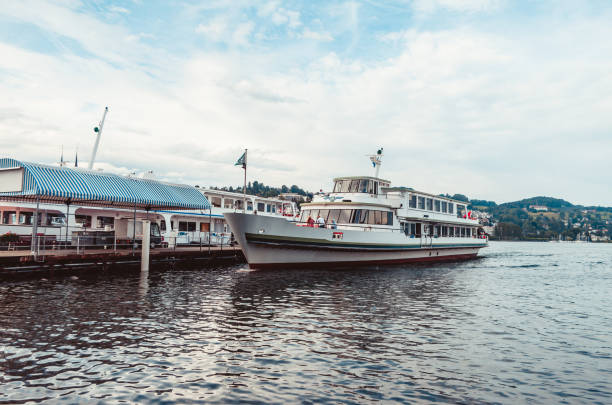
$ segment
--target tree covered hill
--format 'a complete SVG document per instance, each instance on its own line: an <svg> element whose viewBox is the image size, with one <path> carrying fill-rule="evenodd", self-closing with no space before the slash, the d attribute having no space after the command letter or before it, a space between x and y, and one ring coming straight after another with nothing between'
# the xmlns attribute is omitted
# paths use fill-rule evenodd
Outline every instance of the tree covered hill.
<svg viewBox="0 0 612 405"><path fill-rule="evenodd" d="M313 193L304 190L296 185L287 186L283 185L280 187L268 186L263 183L257 181L247 182L246 192L247 194L265 197L274 197L278 196L282 193L294 193L302 196L306 199L312 199ZM234 187L230 186L228 187L211 187L211 189L242 193L243 191L243 186Z"/></svg>
<svg viewBox="0 0 612 405"><path fill-rule="evenodd" d="M612 233L612 207L587 207L576 205L564 200L550 197L538 196L517 201L499 204L491 201L475 200L470 200L469 208L487 213L489 217L484 222L488 225L495 225L495 237L501 239L530 240L562 239L571 240L594 240L609 237Z"/></svg>

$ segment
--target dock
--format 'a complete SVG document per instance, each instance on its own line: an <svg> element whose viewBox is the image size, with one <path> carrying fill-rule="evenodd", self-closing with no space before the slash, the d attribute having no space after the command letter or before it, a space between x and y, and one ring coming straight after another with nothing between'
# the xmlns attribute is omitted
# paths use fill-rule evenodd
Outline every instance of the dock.
<svg viewBox="0 0 612 405"><path fill-rule="evenodd" d="M121 250L91 249L87 250L66 249L62 250L48 250L37 256L32 255L30 251L0 251L0 279L18 276L38 275L45 276L82 271L92 272L114 268L140 267L141 261L141 254L140 250L133 251L129 249ZM150 250L150 262L152 266L179 264L186 267L208 267L223 264L233 264L246 263L240 247L234 246L188 246L180 247L172 248L158 248Z"/></svg>

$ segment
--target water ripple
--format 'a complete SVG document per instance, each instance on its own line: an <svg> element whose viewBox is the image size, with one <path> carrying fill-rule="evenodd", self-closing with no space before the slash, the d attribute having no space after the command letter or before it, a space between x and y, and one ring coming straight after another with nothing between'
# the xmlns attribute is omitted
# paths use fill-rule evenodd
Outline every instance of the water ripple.
<svg viewBox="0 0 612 405"><path fill-rule="evenodd" d="M498 243L483 252L483 259L464 263L335 271L311 270L263 272L244 271L242 266L199 271L174 269L149 273L102 273L87 277L0 283L0 404L33 402L174 403L402 403L425 402L462 403L610 403L612 399L612 318L610 314L612 282L612 246L587 244Z"/></svg>

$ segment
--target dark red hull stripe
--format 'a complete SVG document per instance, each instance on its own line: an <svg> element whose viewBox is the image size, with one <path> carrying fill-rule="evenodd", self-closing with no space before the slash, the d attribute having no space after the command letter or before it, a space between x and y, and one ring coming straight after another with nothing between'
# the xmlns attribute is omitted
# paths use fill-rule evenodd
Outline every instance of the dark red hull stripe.
<svg viewBox="0 0 612 405"><path fill-rule="evenodd" d="M420 250L464 248L483 248L488 245L482 244L477 245L471 244L463 244L441 245L432 244L431 246L423 245L372 245L352 243L332 243L325 241L321 242L311 241L305 241L282 239L276 239L262 237L246 233L246 238L249 243L259 244L285 248L319 250L352 251L411 251Z"/></svg>
<svg viewBox="0 0 612 405"><path fill-rule="evenodd" d="M252 269L276 269L309 268L317 268L324 267L328 268L333 267L346 267L393 264L435 262L456 261L473 259L477 257L477 253L472 253L468 254L462 254L442 256L431 256L415 258L394 259L382 260L354 261L320 262L281 263L249 263L249 267Z"/></svg>

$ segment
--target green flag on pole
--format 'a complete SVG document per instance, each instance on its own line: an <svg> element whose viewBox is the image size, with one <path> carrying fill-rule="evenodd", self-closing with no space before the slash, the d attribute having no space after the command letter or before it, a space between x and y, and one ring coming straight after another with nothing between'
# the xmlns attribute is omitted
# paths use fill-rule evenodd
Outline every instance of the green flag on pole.
<svg viewBox="0 0 612 405"><path fill-rule="evenodd" d="M244 168L246 168L247 161L246 158L246 151L245 151L240 158L239 158L235 164L235 166L241 166Z"/></svg>

